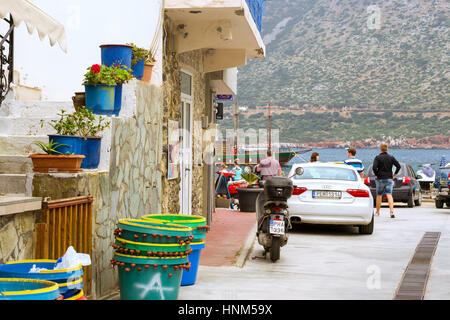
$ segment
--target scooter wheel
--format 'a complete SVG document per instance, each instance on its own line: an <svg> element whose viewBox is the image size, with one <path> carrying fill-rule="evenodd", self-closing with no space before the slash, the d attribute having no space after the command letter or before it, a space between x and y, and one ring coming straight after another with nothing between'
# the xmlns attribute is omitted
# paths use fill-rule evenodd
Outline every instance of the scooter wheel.
<svg viewBox="0 0 450 320"><path fill-rule="evenodd" d="M281 238L279 237L272 237L272 245L270 249L270 258L272 262L275 262L280 259Z"/></svg>

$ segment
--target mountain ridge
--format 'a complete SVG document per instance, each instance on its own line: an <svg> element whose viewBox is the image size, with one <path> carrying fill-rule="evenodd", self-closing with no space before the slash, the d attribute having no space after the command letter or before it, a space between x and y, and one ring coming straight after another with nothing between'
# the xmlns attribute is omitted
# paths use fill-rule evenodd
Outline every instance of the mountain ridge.
<svg viewBox="0 0 450 320"><path fill-rule="evenodd" d="M366 0L278 0L267 2L263 22L263 36L267 42L267 56L264 60L252 61L246 66L239 68L238 87L239 104L251 106L266 105L269 99L274 104L287 106L307 104L340 107L347 106L408 108L431 107L448 110L448 72L449 7L445 1L397 0L372 1Z"/></svg>

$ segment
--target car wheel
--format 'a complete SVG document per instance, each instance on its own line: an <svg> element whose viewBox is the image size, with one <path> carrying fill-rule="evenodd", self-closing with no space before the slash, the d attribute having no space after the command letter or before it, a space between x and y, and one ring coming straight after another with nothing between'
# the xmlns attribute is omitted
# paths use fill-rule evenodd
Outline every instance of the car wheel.
<svg viewBox="0 0 450 320"><path fill-rule="evenodd" d="M450 199L447 199L445 202L446 205L449 209L450 207Z"/></svg>
<svg viewBox="0 0 450 320"><path fill-rule="evenodd" d="M443 208L444 204L444 201L442 200L435 200L435 207L440 209Z"/></svg>
<svg viewBox="0 0 450 320"><path fill-rule="evenodd" d="M410 198L408 200L407 204L409 208L413 208L415 203L414 202L414 192L412 192Z"/></svg>
<svg viewBox="0 0 450 320"><path fill-rule="evenodd" d="M419 195L418 200L415 200L414 202L416 206L421 206L423 197L422 194L422 192L420 192Z"/></svg>
<svg viewBox="0 0 450 320"><path fill-rule="evenodd" d="M372 218L371 222L367 225L362 225L358 226L359 232L361 234L372 234L374 229L374 216L372 216Z"/></svg>

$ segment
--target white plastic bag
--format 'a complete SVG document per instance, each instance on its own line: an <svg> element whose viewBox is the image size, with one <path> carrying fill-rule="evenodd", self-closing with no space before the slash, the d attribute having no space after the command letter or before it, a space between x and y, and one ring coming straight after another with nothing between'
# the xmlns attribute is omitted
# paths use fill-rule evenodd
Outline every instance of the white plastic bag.
<svg viewBox="0 0 450 320"><path fill-rule="evenodd" d="M45 271L49 269L43 268L36 268L36 264L33 264L33 266L29 271L29 273L40 273L41 271Z"/></svg>
<svg viewBox="0 0 450 320"><path fill-rule="evenodd" d="M82 266L86 266L91 265L91 260L89 255L87 254L77 253L71 245L67 250L63 257L62 257L56 262L54 270L67 269L73 268L76 267L81 264Z"/></svg>

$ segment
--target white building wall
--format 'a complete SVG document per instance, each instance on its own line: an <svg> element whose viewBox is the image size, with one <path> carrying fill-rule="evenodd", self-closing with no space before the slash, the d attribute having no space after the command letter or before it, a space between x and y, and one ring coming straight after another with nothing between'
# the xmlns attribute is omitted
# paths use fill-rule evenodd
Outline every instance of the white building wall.
<svg viewBox="0 0 450 320"><path fill-rule="evenodd" d="M141 47L150 48L153 39L158 30L158 20L163 9L163 0L62 0L33 0L34 3L65 26L67 38L68 49L66 54L57 45L50 47L48 37L41 41L36 31L30 36L23 22L15 31L15 68L20 74L20 84L31 87L38 87L42 89L42 99L52 101L69 101L75 92L84 91L82 84L83 76L92 64L101 63L101 55L99 46L103 44L123 44L132 42ZM152 84L162 85L162 31L159 30L159 44L156 57L157 63L153 69Z"/></svg>

